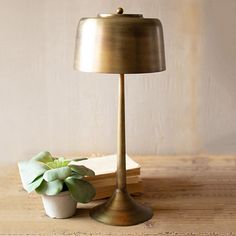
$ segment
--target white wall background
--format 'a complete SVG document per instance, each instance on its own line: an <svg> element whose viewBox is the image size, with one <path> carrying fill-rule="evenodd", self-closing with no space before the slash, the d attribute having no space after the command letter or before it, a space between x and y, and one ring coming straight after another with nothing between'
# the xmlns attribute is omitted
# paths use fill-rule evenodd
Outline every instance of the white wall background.
<svg viewBox="0 0 236 236"><path fill-rule="evenodd" d="M116 137L117 93L118 81L116 75L90 74L73 71L73 60L75 33L78 20L85 16L95 16L99 13L114 12L118 6L122 6L126 13L140 13L147 17L156 17L162 21L164 29L167 71L160 73L127 76L126 91L127 151L132 154L159 154L236 153L236 9L236 0L228 0L101 0L0 0L0 158L0 162L11 162L21 159L25 159L42 150L50 150L53 154L68 155L75 155L79 153L108 153L116 151Z"/></svg>

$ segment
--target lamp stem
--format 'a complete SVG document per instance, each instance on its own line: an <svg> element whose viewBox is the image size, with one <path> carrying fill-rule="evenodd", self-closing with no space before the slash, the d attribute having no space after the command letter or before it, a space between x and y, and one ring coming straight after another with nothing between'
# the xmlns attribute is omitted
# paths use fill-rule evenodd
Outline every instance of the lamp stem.
<svg viewBox="0 0 236 236"><path fill-rule="evenodd" d="M117 129L118 133L117 138L117 186L118 190L122 191L126 191L126 151L125 130L125 81L124 74L120 74L119 83L118 113L118 125Z"/></svg>

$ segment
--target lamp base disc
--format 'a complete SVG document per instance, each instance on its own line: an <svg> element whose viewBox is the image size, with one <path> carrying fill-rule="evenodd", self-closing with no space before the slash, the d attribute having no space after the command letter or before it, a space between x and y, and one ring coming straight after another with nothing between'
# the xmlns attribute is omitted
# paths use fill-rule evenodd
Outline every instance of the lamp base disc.
<svg viewBox="0 0 236 236"><path fill-rule="evenodd" d="M116 189L111 198L107 201L106 202L91 209L90 214L91 217L96 220L105 224L111 225L122 226L136 225L137 224L142 223L152 218L153 214L151 209L148 207L142 205L134 201L126 191L123 191Z"/></svg>

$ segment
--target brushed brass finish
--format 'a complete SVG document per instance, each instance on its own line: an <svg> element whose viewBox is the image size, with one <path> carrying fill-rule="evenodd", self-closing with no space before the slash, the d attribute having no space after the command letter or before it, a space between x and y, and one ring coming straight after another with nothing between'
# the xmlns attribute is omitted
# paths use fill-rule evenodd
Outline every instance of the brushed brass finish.
<svg viewBox="0 0 236 236"><path fill-rule="evenodd" d="M124 74L131 73L144 73L157 72L165 70L165 61L164 48L163 31L161 23L158 19L144 18L140 15L121 14L122 10L117 10L118 14L101 14L93 18L82 18L79 22L77 30L75 55L74 68L81 71L90 72Z"/></svg>
<svg viewBox="0 0 236 236"><path fill-rule="evenodd" d="M136 224L144 222L152 217L152 213L151 209L137 203L131 198L126 189L126 157L125 124L125 79L124 74L133 73L146 73L157 72L165 70L165 61L163 32L161 22L157 19L147 19L138 14L123 14L123 8L118 8L115 14L99 14L98 17L90 18L82 18L79 23L77 30L74 69L87 72L109 73L120 74L119 83L118 125L117 148L117 186L112 196L107 202L92 209L90 212L91 217L106 224L123 226Z"/></svg>
<svg viewBox="0 0 236 236"><path fill-rule="evenodd" d="M125 130L125 79L122 73L119 80L119 93L118 116L118 120L117 151L117 186L111 198L105 203L94 208L90 212L90 216L100 222L111 225L115 225L124 226L133 225L144 222L152 217L152 213L151 209L142 205L137 203L131 198L126 189L126 163L125 159L126 153Z"/></svg>
<svg viewBox="0 0 236 236"><path fill-rule="evenodd" d="M117 184L117 188L122 191L126 190L126 148L125 127L125 81L124 74L120 74L119 83L119 90L118 99L119 97L118 106L118 115L117 136Z"/></svg>
<svg viewBox="0 0 236 236"><path fill-rule="evenodd" d="M122 226L127 226L134 225L145 222L151 218L152 218L153 214L150 208L137 203L130 196L126 191L121 191L117 189L113 194L113 196L106 202L93 208L90 212L90 216L96 220L103 223L111 225Z"/></svg>

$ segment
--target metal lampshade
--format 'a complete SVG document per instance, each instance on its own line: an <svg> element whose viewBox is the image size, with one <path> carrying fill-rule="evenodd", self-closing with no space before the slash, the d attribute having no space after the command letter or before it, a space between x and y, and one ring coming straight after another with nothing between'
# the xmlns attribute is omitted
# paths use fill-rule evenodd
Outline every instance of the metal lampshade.
<svg viewBox="0 0 236 236"><path fill-rule="evenodd" d="M113 194L109 200L103 204L97 206L90 211L91 217L106 224L115 225L132 225L144 222L153 216L151 209L140 204L133 200L127 191L126 186L126 166L125 117L125 81L124 74L137 73L144 73L159 72L165 70L165 60L163 34L161 22L157 19L148 19L136 14L123 14L123 8L117 8L117 14L99 14L98 17L90 18L82 18L79 23L77 30L74 69L87 72L109 73L120 74L119 83L118 125L117 148L117 186Z"/></svg>
<svg viewBox="0 0 236 236"><path fill-rule="evenodd" d="M131 14L99 14L98 17L92 18L82 18L79 23L77 31L76 41L75 60L74 67L78 70L86 72L115 73L115 74L144 73L157 72L165 70L165 60L163 34L161 22L157 19L151 19L145 18L141 15Z"/></svg>

